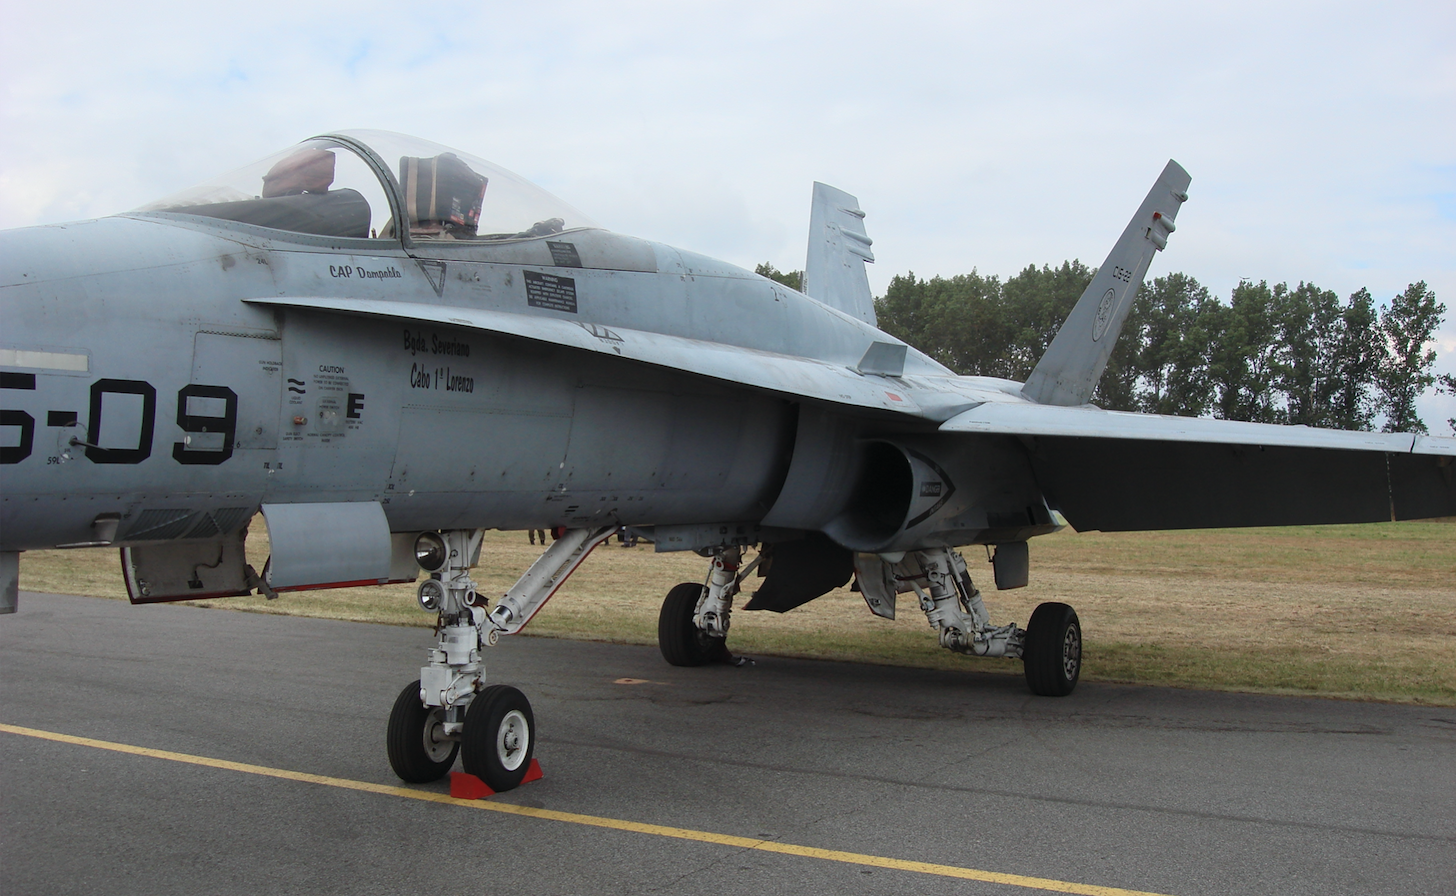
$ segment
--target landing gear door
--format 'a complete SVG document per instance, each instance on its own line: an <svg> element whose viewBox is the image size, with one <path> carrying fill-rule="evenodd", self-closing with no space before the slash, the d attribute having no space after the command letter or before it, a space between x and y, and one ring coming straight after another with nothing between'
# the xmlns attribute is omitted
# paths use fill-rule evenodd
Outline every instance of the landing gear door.
<svg viewBox="0 0 1456 896"><path fill-rule="evenodd" d="M263 505L261 509L269 531L271 554L264 576L268 585L277 591L383 584L391 580L393 541L382 506L376 502Z"/></svg>
<svg viewBox="0 0 1456 896"><path fill-rule="evenodd" d="M121 552L123 571L129 599L134 604L188 600L246 595L251 592L244 548L246 526L219 539L204 541L182 541L126 547Z"/></svg>

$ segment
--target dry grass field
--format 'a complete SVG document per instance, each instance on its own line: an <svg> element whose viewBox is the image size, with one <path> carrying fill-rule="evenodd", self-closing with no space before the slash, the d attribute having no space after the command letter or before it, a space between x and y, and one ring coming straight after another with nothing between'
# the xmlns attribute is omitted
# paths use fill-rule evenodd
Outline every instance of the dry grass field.
<svg viewBox="0 0 1456 896"><path fill-rule="evenodd" d="M1057 599L1077 607L1086 634L1084 678L1264 693L1295 693L1358 699L1456 705L1456 522L1441 521L1350 526L1112 534L1064 532L1032 541L1032 581L1028 588L998 593L980 547L964 552L994 620L1025 622L1036 603ZM898 618L891 622L870 615L859 596L844 589L787 614L736 612L730 642L736 652L1022 674L1019 662L963 658L940 649L911 595L901 596ZM672 584L703 579L707 562L690 553L655 554L649 544L625 550L614 542L598 548L531 624L525 634L627 643L655 644L658 604ZM251 597L199 602L198 606L429 627L434 618L415 607L413 585L286 594L274 601ZM26 590L125 598L116 551L34 551L21 556L21 587ZM538 554L523 532L489 532L474 579L485 594L505 591ZM248 543L255 567L261 569L268 550L261 519L256 519Z"/></svg>

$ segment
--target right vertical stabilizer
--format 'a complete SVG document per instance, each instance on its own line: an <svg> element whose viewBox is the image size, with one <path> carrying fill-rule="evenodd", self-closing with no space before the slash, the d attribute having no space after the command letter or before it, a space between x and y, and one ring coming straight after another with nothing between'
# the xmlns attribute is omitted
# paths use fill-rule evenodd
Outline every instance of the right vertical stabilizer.
<svg viewBox="0 0 1456 896"><path fill-rule="evenodd" d="M814 299L872 324L876 323L873 301L864 264L875 261L864 225L864 214L854 196L816 181L813 191L808 251L804 279L804 293Z"/></svg>
<svg viewBox="0 0 1456 896"><path fill-rule="evenodd" d="M1185 201L1191 178L1179 164L1170 160L1122 235L1060 329L1022 389L1022 394L1041 405L1078 406L1089 403L1145 276L1154 253L1165 247L1180 205Z"/></svg>

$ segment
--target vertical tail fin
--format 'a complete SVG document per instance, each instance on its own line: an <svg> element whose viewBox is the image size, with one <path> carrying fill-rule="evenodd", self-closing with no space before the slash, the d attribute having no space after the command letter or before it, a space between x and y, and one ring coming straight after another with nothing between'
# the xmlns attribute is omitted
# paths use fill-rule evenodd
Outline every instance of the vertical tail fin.
<svg viewBox="0 0 1456 896"><path fill-rule="evenodd" d="M855 197L828 185L816 182L813 191L808 252L804 278L804 293L821 302L872 324L876 322L873 301L864 264L875 260L870 248L872 241L866 234L863 221L864 216Z"/></svg>
<svg viewBox="0 0 1456 896"><path fill-rule="evenodd" d="M1180 165L1171 159L1099 270L1072 310L1022 389L1022 394L1036 403L1074 407L1088 403L1103 372L1155 252L1165 247L1180 205L1185 201L1191 178Z"/></svg>

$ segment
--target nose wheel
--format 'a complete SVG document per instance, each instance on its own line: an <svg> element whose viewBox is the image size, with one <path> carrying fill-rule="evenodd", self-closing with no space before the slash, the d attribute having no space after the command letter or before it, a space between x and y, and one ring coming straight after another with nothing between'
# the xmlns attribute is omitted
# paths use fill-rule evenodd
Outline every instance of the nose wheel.
<svg viewBox="0 0 1456 896"><path fill-rule="evenodd" d="M519 786L529 768L536 740L532 707L523 693L514 687L499 685L488 687L476 696L465 710L463 725L448 726L446 709L422 705L419 684L416 680L400 693L391 712L387 734L387 750L391 767L402 780L411 783L429 783L445 777L459 755L465 771L482 779L493 791L504 792ZM453 726L459 734L446 733Z"/></svg>
<svg viewBox="0 0 1456 896"><path fill-rule="evenodd" d="M519 689L504 685L494 685L480 692L471 703L466 713L461 739L461 758L465 771L482 779L489 787L498 792L508 791L518 786L528 770L535 745L534 716L529 702Z"/></svg>
<svg viewBox="0 0 1456 896"><path fill-rule="evenodd" d="M391 712L387 730L387 753L392 768L401 779L410 783L429 783L444 777L454 764L459 748L458 740L445 734L445 708L424 706L420 698L420 682L416 680L404 688L397 699Z"/></svg>

